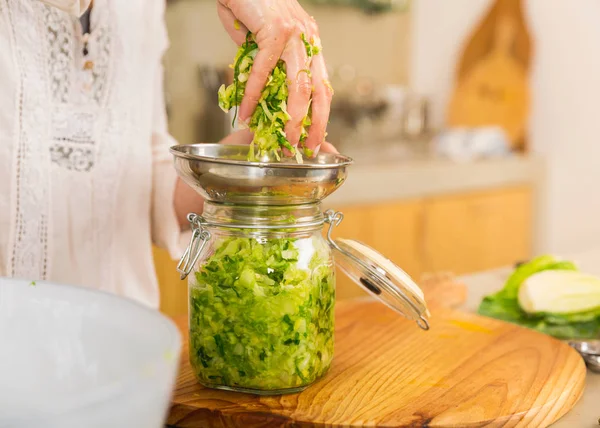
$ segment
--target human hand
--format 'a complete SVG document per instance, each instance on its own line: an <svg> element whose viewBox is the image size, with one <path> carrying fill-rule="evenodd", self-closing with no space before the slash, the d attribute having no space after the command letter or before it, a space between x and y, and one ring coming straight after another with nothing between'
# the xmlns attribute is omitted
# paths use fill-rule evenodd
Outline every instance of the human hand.
<svg viewBox="0 0 600 428"><path fill-rule="evenodd" d="M219 16L225 28L236 44L241 45L246 39L247 31L252 32L259 47L259 51L255 58L238 115L242 121L247 122L255 109L267 80L278 60L282 59L286 64L289 92L287 110L291 117L285 126L286 137L292 146L297 146L300 138L303 119L308 114L309 102L312 94L312 122L305 145L315 153L324 148L324 142L333 91L329 82L323 54L319 53L310 58L302 38L302 34L321 51L321 44L318 30L315 20L306 13L296 0L217 0Z"/></svg>
<svg viewBox="0 0 600 428"><path fill-rule="evenodd" d="M248 145L252 142L253 136L252 132L247 129L242 129L244 130L237 131L230 134L220 141L220 144L243 145ZM321 145L320 151L324 153L328 153L339 154L337 150L331 143L324 141Z"/></svg>

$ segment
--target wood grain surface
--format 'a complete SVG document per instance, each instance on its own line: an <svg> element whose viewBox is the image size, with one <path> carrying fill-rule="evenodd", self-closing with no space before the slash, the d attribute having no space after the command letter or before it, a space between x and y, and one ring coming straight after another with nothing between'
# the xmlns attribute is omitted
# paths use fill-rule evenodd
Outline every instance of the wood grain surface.
<svg viewBox="0 0 600 428"><path fill-rule="evenodd" d="M187 358L187 340L182 353L181 367L168 424L175 427L356 427L360 426L385 427L546 427L570 410L582 394L585 378L585 367L579 355L565 344L547 336L506 323L442 307L447 302L453 305L460 301L463 285L452 283L450 275L434 275L423 282L432 315L430 331L425 332L376 301L361 300L341 302L336 307L336 352L331 372L302 393L292 395L264 397L207 389L196 382ZM180 317L177 322L187 338L187 321ZM453 294L448 287L455 287Z"/></svg>

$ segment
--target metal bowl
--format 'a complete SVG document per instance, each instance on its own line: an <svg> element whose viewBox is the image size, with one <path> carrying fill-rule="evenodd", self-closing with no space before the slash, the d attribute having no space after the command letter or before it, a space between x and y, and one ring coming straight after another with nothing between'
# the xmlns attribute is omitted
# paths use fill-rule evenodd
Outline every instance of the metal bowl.
<svg viewBox="0 0 600 428"><path fill-rule="evenodd" d="M600 356L596 355L590 355L586 356L582 356L585 362L587 367L592 371L596 373L600 373Z"/></svg>
<svg viewBox="0 0 600 428"><path fill-rule="evenodd" d="M583 355L600 356L600 340L573 340L569 341L569 345L578 351L579 353Z"/></svg>
<svg viewBox="0 0 600 428"><path fill-rule="evenodd" d="M600 340L574 340L568 342L570 346L579 352L583 358L585 362L587 367L593 372L600 373Z"/></svg>
<svg viewBox="0 0 600 428"><path fill-rule="evenodd" d="M180 177L206 199L213 202L236 204L281 205L295 205L319 202L337 190L344 182L347 176L346 168L353 162L351 158L337 154L321 153L312 159L305 159L301 165L294 160L284 159L280 162L251 162L247 161L249 147L244 145L202 144L172 146L170 150L174 157L175 167Z"/></svg>

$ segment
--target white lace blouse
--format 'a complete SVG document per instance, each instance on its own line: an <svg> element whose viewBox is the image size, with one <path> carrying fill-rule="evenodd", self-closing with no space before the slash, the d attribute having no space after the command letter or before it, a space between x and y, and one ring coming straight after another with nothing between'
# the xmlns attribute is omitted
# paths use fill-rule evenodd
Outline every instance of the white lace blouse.
<svg viewBox="0 0 600 428"><path fill-rule="evenodd" d="M162 90L161 57L168 43L163 19L165 0L96 0L91 14L91 24L86 57L79 16L87 9L89 0L0 0L0 275L49 280L104 290L128 297L153 307L158 307L158 290L152 258L152 242L171 250L175 257L179 251L179 228L173 207L173 197L176 179L168 149L173 142L167 132Z"/></svg>

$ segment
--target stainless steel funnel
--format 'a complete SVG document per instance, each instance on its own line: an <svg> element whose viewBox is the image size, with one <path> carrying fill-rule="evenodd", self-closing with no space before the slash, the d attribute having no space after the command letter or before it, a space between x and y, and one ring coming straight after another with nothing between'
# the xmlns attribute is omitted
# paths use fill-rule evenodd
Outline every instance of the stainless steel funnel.
<svg viewBox="0 0 600 428"><path fill-rule="evenodd" d="M284 160L275 163L265 162L247 162L248 146L213 144L174 145L170 151L174 156L175 167L180 177L206 199L213 202L234 204L275 205L293 205L319 202L331 194L341 186L347 177L346 169L353 161L344 155L320 153L313 159L305 159L303 164L299 164L294 160Z"/></svg>

